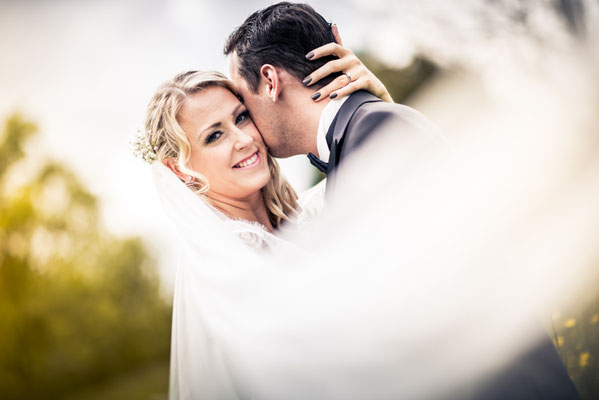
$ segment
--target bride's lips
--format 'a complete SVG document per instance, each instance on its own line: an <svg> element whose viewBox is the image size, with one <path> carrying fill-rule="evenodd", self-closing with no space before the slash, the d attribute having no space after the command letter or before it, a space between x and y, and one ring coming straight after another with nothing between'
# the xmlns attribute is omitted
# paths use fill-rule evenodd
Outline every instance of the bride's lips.
<svg viewBox="0 0 599 400"><path fill-rule="evenodd" d="M256 152L249 156L243 159L239 162L233 166L233 168L238 169L249 169L253 168L257 166L261 163L261 158L258 150Z"/></svg>

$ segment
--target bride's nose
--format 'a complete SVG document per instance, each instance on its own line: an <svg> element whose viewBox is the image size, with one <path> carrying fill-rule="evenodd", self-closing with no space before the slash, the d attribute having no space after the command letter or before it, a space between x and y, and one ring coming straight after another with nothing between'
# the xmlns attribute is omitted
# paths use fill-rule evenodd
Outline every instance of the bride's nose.
<svg viewBox="0 0 599 400"><path fill-rule="evenodd" d="M235 149L238 150L242 150L248 146L253 143L254 140L253 137L242 130L238 129L235 134Z"/></svg>

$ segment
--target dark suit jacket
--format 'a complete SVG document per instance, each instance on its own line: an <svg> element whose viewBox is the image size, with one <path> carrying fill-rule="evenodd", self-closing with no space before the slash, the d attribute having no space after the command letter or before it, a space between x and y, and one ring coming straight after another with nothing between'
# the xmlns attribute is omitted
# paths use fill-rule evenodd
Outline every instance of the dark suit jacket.
<svg viewBox="0 0 599 400"><path fill-rule="evenodd" d="M577 390L570 378L553 344L545 332L539 332L540 340L525 353L521 355L518 359L476 386L469 388L469 396L459 395L459 399L492 400L501 400L505 399L516 400L541 399L546 400L557 400L568 399L581 400ZM543 328L539 325L539 330Z"/></svg>
<svg viewBox="0 0 599 400"><path fill-rule="evenodd" d="M416 134L427 140L438 143L444 141L443 137L433 124L412 108L399 104L387 103L383 101L366 91L359 91L352 94L341 107L330 127L326 136L330 151L328 166L326 171L328 180L345 157L359 147L365 139L375 134L386 123L392 122L397 125L398 129L412 134Z"/></svg>
<svg viewBox="0 0 599 400"><path fill-rule="evenodd" d="M426 118L416 111L403 105L386 103L366 91L358 91L351 95L341 107L327 134L327 141L330 151L329 163L327 169L327 192L329 192L335 171L347 155L354 151L368 138L374 135L385 123L395 123L394 128L401 134L408 133L433 144L443 143L445 140L438 130ZM528 399L576 399L580 398L554 346L545 333L540 331L541 340L525 354L504 369L484 382L466 388L455 397L448 394L448 398L487 400Z"/></svg>

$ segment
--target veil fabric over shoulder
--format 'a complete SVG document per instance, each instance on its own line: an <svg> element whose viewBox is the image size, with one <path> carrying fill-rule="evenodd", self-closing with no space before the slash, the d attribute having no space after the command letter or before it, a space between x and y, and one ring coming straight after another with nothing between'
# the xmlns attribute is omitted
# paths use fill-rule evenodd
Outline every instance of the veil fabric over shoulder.
<svg viewBox="0 0 599 400"><path fill-rule="evenodd" d="M173 318L170 379L170 399L232 399L239 398L231 373L224 345L230 321L237 321L238 302L244 302L243 298L236 295L235 287L251 280L251 272L262 269L265 260L255 251L279 241L254 223L230 220L203 201L182 182L167 168L156 161L152 167L155 184L165 211L175 225L179 234L180 258L176 277L173 304Z"/></svg>
<svg viewBox="0 0 599 400"><path fill-rule="evenodd" d="M544 128L503 129L481 141L479 136L467 138L452 154L440 153L389 126L345 163L336 178L335 192L320 217L303 232L279 240L282 244L264 252L246 245L238 234L240 226L257 229L249 223L225 221L164 167L154 165L155 183L167 213L178 228L182 252L174 296L170 399L359 400L406 398L448 398L459 385L480 379L507 364L538 339L531 315L576 290L589 273L588 266L597 254L595 239L599 233L599 186L598 156L587 151L588 136L576 141L557 125ZM584 171L569 162L584 155L589 158Z"/></svg>
<svg viewBox="0 0 599 400"><path fill-rule="evenodd" d="M224 231L222 223L214 212L194 195L173 173L164 166L156 162L152 165L155 184L166 212L175 224L180 235L180 259L176 277L173 304L173 317L170 372L170 399L190 399L198 396L198 387L207 398L218 398L228 396L235 399L234 390L219 349L211 339L211 331L204 318L203 308L207 307L200 298L196 299L195 293L201 293L204 279L200 279L196 282L192 279L203 272L218 273L217 260L210 258L212 251L207 251L203 257L198 256L203 253L203 249L213 249L227 254L233 242L232 238Z"/></svg>

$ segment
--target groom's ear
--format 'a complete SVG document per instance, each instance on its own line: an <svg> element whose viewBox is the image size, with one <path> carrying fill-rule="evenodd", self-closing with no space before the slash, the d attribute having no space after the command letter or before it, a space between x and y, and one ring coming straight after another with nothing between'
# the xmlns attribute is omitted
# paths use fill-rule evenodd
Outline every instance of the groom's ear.
<svg viewBox="0 0 599 400"><path fill-rule="evenodd" d="M263 87L263 89L269 98L275 103L277 102L281 91L281 83L279 74L276 68L272 65L268 64L264 64L260 70L261 81L260 83Z"/></svg>

